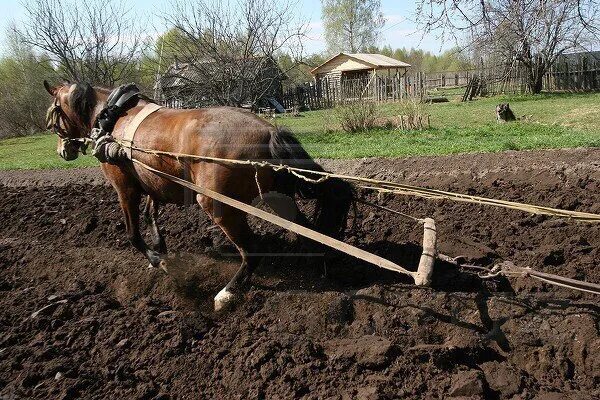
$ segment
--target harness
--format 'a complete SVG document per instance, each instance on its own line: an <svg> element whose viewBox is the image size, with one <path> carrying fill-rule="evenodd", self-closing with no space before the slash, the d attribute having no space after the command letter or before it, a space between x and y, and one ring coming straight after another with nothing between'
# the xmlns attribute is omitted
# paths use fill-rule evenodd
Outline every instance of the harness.
<svg viewBox="0 0 600 400"><path fill-rule="evenodd" d="M112 91L107 100L107 104L105 108L101 110L96 119L93 127L103 133L99 135L111 134L117 121L127 110L131 108L140 95L140 90L135 84L131 83L132 84L122 85Z"/></svg>
<svg viewBox="0 0 600 400"><path fill-rule="evenodd" d="M77 138L68 138L66 127L75 125L61 107L57 98L47 114L46 121L47 128L67 143L76 142L80 145L79 149L84 155L88 143L94 143L93 155L100 161L114 164L131 159L131 149L136 131L145 118L162 107L154 103L149 103L136 115L131 123L124 130L124 142L129 146L123 146L115 141L111 135L118 120L127 111L133 107L141 97L140 90L134 83L119 86L111 92L107 100L106 107L101 110L95 120L89 137Z"/></svg>

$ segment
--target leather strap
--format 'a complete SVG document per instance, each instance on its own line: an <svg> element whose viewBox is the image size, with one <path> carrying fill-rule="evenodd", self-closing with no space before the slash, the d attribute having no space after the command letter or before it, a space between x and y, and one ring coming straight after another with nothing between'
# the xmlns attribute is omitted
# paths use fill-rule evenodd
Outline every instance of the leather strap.
<svg viewBox="0 0 600 400"><path fill-rule="evenodd" d="M153 103L149 103L139 112L135 116L131 122L125 127L123 139L125 150L128 158L131 159L131 153L132 151L131 146L133 145L134 141L135 134L138 128L145 119L150 115L156 111L164 107L160 105Z"/></svg>

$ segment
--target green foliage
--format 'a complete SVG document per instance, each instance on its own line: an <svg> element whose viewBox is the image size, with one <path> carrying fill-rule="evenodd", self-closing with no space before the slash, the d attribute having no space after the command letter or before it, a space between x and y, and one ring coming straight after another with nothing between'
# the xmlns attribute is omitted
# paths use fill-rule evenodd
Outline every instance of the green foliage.
<svg viewBox="0 0 600 400"><path fill-rule="evenodd" d="M312 156L322 158L393 157L412 155L435 155L471 152L491 152L511 150L587 147L600 147L600 93L592 94L552 94L488 98L466 103L455 102L428 105L427 113L431 114L432 129L417 131L400 131L392 129L376 129L365 132L348 134L340 130L330 130L333 110L325 110L306 112L300 117L283 117L276 120L278 124L290 127ZM21 138L0 140L0 169L63 168L97 165L95 158L81 155L76 161L66 162L56 155L56 138L52 135L38 135ZM495 121L495 105L502 102L509 102L517 115L534 115L529 120L497 125ZM398 104L390 103L379 106L377 111L380 116L392 116L398 113Z"/></svg>
<svg viewBox="0 0 600 400"><path fill-rule="evenodd" d="M191 43L188 37L176 28L172 28L158 37L154 46L154 52L157 58L156 62L160 62L161 72L164 72L169 66L182 57L180 53L178 58L178 49L192 47L193 47L193 43Z"/></svg>
<svg viewBox="0 0 600 400"><path fill-rule="evenodd" d="M375 44L385 21L382 14L380 0L322 0L322 15L325 33L325 39L330 53L337 53L342 51L346 51L354 53L362 51Z"/></svg>
<svg viewBox="0 0 600 400"><path fill-rule="evenodd" d="M412 67L411 69L414 73L419 71L428 73L435 72L445 72L465 70L474 67L468 55L456 48L447 50L441 54L435 55L430 52L412 48L410 49L403 48L393 49L388 45L380 48L372 46L367 49L371 53L378 53L409 63Z"/></svg>
<svg viewBox="0 0 600 400"><path fill-rule="evenodd" d="M291 56L287 54L281 54L278 58L278 64L281 70L287 75L287 79L283 81L284 87L292 88L305 83L313 81L313 77L310 71L327 60L322 54L313 54L303 58L302 60L296 60Z"/></svg>
<svg viewBox="0 0 600 400"><path fill-rule="evenodd" d="M15 169L38 169L69 168L92 166L97 166L98 162L96 158L90 155L86 156L81 155L76 160L68 162L64 160L56 153L57 141L57 136L48 133L38 135L0 140L0 170Z"/></svg>
<svg viewBox="0 0 600 400"><path fill-rule="evenodd" d="M29 48L13 43L10 54L0 60L0 137L20 136L43 130L45 121L45 113L50 103L50 97L43 87L43 80L50 78L53 72L50 61L46 58L35 55Z"/></svg>
<svg viewBox="0 0 600 400"><path fill-rule="evenodd" d="M465 103L455 102L427 105L427 113L431 115L431 129L420 131L401 132L389 129L377 129L357 134L348 134L338 129L332 131L329 122L333 117L333 110L322 110L303 113L302 118L284 117L278 120L279 125L288 126L296 135L312 156L320 158L389 157L412 155L429 155L533 149L584 147L600 147L600 94L548 94L532 96L505 96L493 97ZM494 107L500 102L509 102L517 115L533 115L529 120L505 124L496 124ZM379 106L378 112L381 117L398 115L398 103L389 103Z"/></svg>
<svg viewBox="0 0 600 400"><path fill-rule="evenodd" d="M333 111L335 117L343 131L350 133L363 132L372 129L375 125L377 114L377 106L372 102L358 100L341 104L335 107Z"/></svg>

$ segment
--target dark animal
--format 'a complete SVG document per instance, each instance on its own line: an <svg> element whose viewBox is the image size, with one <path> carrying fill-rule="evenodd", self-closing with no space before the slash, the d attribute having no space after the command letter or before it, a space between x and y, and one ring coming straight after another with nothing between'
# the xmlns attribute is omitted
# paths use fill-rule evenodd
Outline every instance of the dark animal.
<svg viewBox="0 0 600 400"><path fill-rule="evenodd" d="M161 109L148 116L136 131L135 142L138 147L164 151L240 160L269 160L316 171L323 171L288 131L279 129L249 112L234 108L219 107L199 109ZM262 194L279 193L294 198L295 194L317 200L315 224L317 229L326 234L340 237L346 226L346 218L353 199L353 191L348 183L332 178L318 184L310 183L284 172L275 172L268 168L241 167L219 162L179 160L169 157L159 157L133 150L133 157L152 167L172 175L188 179L199 185L249 204L254 202L260 195L258 185ZM165 267L166 246L156 222L159 203L184 204L184 191L181 186L151 173L128 160L116 165L101 163L102 171L117 193L125 219L127 234L133 246L145 255L154 267ZM53 97L53 107L61 112L57 129L59 136L57 153L66 160L76 159L82 143L68 139L88 137L98 114L105 106L111 90L83 84L66 84L53 87L44 82L46 89ZM201 195L196 195L196 201L236 246L242 258L240 269L215 298L215 308L220 308L233 298L246 284L260 260L256 254L257 238L249 227L245 213ZM113 132L114 138L121 139L125 128L149 100L140 97L132 107L118 119ZM139 221L139 206L143 193L149 196L145 214L151 230L153 246L148 246L141 236Z"/></svg>
<svg viewBox="0 0 600 400"><path fill-rule="evenodd" d="M510 108L509 103L502 103L496 106L497 123L503 123L513 121L517 120L516 119L515 115L513 112Z"/></svg>

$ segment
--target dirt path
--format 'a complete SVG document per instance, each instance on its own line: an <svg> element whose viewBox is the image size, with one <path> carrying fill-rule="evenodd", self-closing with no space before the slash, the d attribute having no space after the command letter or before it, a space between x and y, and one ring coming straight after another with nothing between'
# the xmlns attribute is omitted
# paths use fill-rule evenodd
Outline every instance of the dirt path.
<svg viewBox="0 0 600 400"><path fill-rule="evenodd" d="M115 194L105 185L97 169L53 171L0 172L0 398L334 398L419 398L430 397L594 399L600 396L599 298L524 279L485 281L438 262L433 289L416 289L403 277L377 269L337 254L324 265L322 258L289 255L317 251L308 244L295 241L294 236L256 221L255 226L262 234L264 251L274 254L264 260L244 301L222 316L211 313L212 298L236 270L238 262L224 238L197 208L166 207L160 218L170 247L170 276L145 268L146 262L128 246ZM365 176L401 180L437 188L600 213L600 150L510 152L498 154L392 160L323 160L330 170ZM433 216L438 223L441 251L486 265L504 259L570 277L600 283L596 268L600 259L600 228L516 212L445 202L386 196L378 200L373 195L369 199L417 216ZM361 206L347 241L414 269L420 253L421 230L408 221Z"/></svg>

